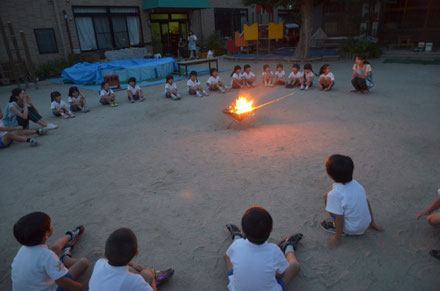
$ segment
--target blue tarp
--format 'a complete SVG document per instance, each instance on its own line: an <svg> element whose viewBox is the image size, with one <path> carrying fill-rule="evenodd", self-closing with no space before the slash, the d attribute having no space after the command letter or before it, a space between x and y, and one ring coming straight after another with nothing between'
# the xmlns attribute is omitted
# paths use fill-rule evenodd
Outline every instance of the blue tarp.
<svg viewBox="0 0 440 291"><path fill-rule="evenodd" d="M169 57L168 58L156 59L142 59L118 60L101 63L79 63L62 71L62 78L67 79L76 84L99 84L104 81L103 76L116 74L119 76L120 82L127 82L129 77L135 77L138 81L159 78L163 78L167 75L177 70L177 66L176 62L173 58Z"/></svg>

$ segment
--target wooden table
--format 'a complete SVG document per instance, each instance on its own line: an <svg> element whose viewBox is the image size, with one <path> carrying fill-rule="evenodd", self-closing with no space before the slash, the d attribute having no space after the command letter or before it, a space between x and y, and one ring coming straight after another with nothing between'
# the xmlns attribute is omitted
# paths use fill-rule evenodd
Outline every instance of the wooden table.
<svg viewBox="0 0 440 291"><path fill-rule="evenodd" d="M178 70L180 74L180 70L181 66L185 67L185 71L187 77L188 75L188 66L206 63L210 64L209 65L209 70L211 70L211 63L215 62L217 70L219 69L218 60L218 58L207 58L203 59L199 59L186 61L177 62L178 66Z"/></svg>

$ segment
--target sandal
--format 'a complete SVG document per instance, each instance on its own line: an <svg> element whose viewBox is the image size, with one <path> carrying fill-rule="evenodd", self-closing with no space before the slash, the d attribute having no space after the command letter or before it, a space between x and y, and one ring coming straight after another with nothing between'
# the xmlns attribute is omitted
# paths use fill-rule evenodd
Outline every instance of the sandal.
<svg viewBox="0 0 440 291"><path fill-rule="evenodd" d="M288 245L291 245L295 251L297 246L297 245L302 238L303 236L303 234L299 233L297 233L293 235L284 239L277 244L284 253Z"/></svg>
<svg viewBox="0 0 440 291"><path fill-rule="evenodd" d="M165 282L169 279L174 275L174 270L173 268L169 268L168 270L162 271L156 269L152 269L152 271L154 274L155 279L156 283L156 286L158 286Z"/></svg>
<svg viewBox="0 0 440 291"><path fill-rule="evenodd" d="M77 242L80 237L84 234L85 229L83 225L80 225L71 231L67 231L66 234L70 236L70 238L66 247L69 245L73 247Z"/></svg>
<svg viewBox="0 0 440 291"><path fill-rule="evenodd" d="M232 241L233 239L234 241L234 237L237 236L241 238L245 238L245 234L241 232L241 231L236 225L232 224L227 224L226 227L231 234Z"/></svg>

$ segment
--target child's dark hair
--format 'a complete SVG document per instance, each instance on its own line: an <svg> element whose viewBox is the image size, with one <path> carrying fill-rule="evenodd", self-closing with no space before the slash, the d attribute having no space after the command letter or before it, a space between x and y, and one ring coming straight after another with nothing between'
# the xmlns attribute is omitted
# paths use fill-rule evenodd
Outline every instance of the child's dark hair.
<svg viewBox="0 0 440 291"><path fill-rule="evenodd" d="M9 102L13 102L17 101L17 100L16 96L17 98L23 90L24 89L18 88L14 88L11 92L11 96L9 100Z"/></svg>
<svg viewBox="0 0 440 291"><path fill-rule="evenodd" d="M78 87L74 86L73 86L69 88L68 96L72 97L74 92L79 92L79 91Z"/></svg>
<svg viewBox="0 0 440 291"><path fill-rule="evenodd" d="M309 70L316 76L317 76L315 72L313 71L312 66L310 63L308 63L304 65L304 73L305 75L305 70Z"/></svg>
<svg viewBox="0 0 440 291"><path fill-rule="evenodd" d="M217 68L211 68L210 71L210 75L212 76L214 72L218 72Z"/></svg>
<svg viewBox="0 0 440 291"><path fill-rule="evenodd" d="M283 70L283 65L282 64L278 64L276 67L278 70L278 68L282 68Z"/></svg>
<svg viewBox="0 0 440 291"><path fill-rule="evenodd" d="M191 76L195 76L196 77L196 81L198 81L197 76L197 72L195 71L191 71L190 74L190 79L191 77Z"/></svg>
<svg viewBox="0 0 440 291"><path fill-rule="evenodd" d="M136 78L135 77L131 77L128 79L128 83L134 82L135 84L136 82Z"/></svg>
<svg viewBox="0 0 440 291"><path fill-rule="evenodd" d="M267 64L266 63L263 67L263 71L264 71L268 68L269 68L271 67Z"/></svg>
<svg viewBox="0 0 440 291"><path fill-rule="evenodd" d="M19 243L26 246L34 246L42 244L44 238L47 232L50 231L51 220L49 216L45 213L41 212L32 212L22 217L14 224L13 231L14 236Z"/></svg>
<svg viewBox="0 0 440 291"><path fill-rule="evenodd" d="M60 92L56 91L52 91L54 92L51 92L50 97L51 95L51 102L52 102L57 98L55 97L61 96Z"/></svg>
<svg viewBox="0 0 440 291"><path fill-rule="evenodd" d="M321 66L319 73L319 75L324 74L325 70L329 67L331 66L329 64L325 64Z"/></svg>
<svg viewBox="0 0 440 291"><path fill-rule="evenodd" d="M127 228L120 228L111 233L106 242L105 247L105 255L108 260L109 264L113 266L124 266L128 264L136 254L138 248L137 239L134 233L131 229Z"/></svg>
<svg viewBox="0 0 440 291"><path fill-rule="evenodd" d="M328 174L335 182L345 184L353 180L352 179L354 169L354 165L353 161L350 157L337 154L327 157L326 164L326 170Z"/></svg>
<svg viewBox="0 0 440 291"><path fill-rule="evenodd" d="M245 64L243 70L247 70L245 69L250 68L252 67L248 64Z"/></svg>
<svg viewBox="0 0 440 291"><path fill-rule="evenodd" d="M356 55L356 57L357 58L363 61L364 64L370 64L367 60L366 55L364 54L360 54Z"/></svg>
<svg viewBox="0 0 440 291"><path fill-rule="evenodd" d="M272 218L268 211L261 207L257 206L253 206L246 211L242 218L242 222L241 223L243 231L250 242L260 245L264 243L269 237L272 230L273 222Z"/></svg>
<svg viewBox="0 0 440 291"><path fill-rule="evenodd" d="M173 81L174 79L172 75L167 75L166 77L166 81L168 84L168 81L172 79Z"/></svg>
<svg viewBox="0 0 440 291"><path fill-rule="evenodd" d="M297 64L293 64L292 68L296 68L296 69L300 70L300 66Z"/></svg>
<svg viewBox="0 0 440 291"><path fill-rule="evenodd" d="M109 82L103 81L101 84L101 89L103 89L105 85L106 84Z"/></svg>
<svg viewBox="0 0 440 291"><path fill-rule="evenodd" d="M241 70L241 67L238 65L237 64L234 68L233 72L231 74L231 78L235 72L239 69Z"/></svg>

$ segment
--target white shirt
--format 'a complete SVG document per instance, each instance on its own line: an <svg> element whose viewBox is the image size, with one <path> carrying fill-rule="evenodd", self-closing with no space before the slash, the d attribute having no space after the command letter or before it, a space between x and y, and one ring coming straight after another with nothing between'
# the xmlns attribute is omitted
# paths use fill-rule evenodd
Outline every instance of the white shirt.
<svg viewBox="0 0 440 291"><path fill-rule="evenodd" d="M278 70L275 72L276 77L279 79L284 79L285 77L285 72L283 69L280 73Z"/></svg>
<svg viewBox="0 0 440 291"><path fill-rule="evenodd" d="M89 283L89 291L124 291L128 290L133 291L151 291L153 290L149 284L145 281L141 275L132 273L128 270L128 266L121 266L119 267L111 266L106 259L99 259L96 263L91 277Z"/></svg>
<svg viewBox="0 0 440 291"><path fill-rule="evenodd" d="M255 77L255 74L252 72L251 71L248 73L245 71L241 74L242 78L244 78L248 81Z"/></svg>
<svg viewBox="0 0 440 291"><path fill-rule="evenodd" d="M0 131L0 138L8 133L7 131ZM4 128L5 127L3 122L0 118L0 128Z"/></svg>
<svg viewBox="0 0 440 291"><path fill-rule="evenodd" d="M273 75L273 71L270 71L270 73L268 73L265 71L263 71L262 74L262 76L271 75Z"/></svg>
<svg viewBox="0 0 440 291"><path fill-rule="evenodd" d="M58 109L63 109L61 108L65 107L69 108L69 105L63 100L61 100L60 103L59 103L55 101L54 100L51 104L51 110Z"/></svg>
<svg viewBox="0 0 440 291"><path fill-rule="evenodd" d="M196 81L192 81L192 79L188 79L187 84L188 87L191 88L196 87L201 85L200 80L199 82L197 78Z"/></svg>
<svg viewBox="0 0 440 291"><path fill-rule="evenodd" d="M311 70L309 73L303 72L303 75L306 80L311 80L309 79L313 80L315 76L313 72Z"/></svg>
<svg viewBox="0 0 440 291"><path fill-rule="evenodd" d="M303 73L298 70L296 74L292 71L289 75L289 79L300 79L302 77Z"/></svg>
<svg viewBox="0 0 440 291"><path fill-rule="evenodd" d="M76 98L72 96L68 96L68 103L77 102L79 103L82 97L82 95L78 95Z"/></svg>
<svg viewBox="0 0 440 291"><path fill-rule="evenodd" d="M331 82L332 81L336 80L334 78L334 76L332 72L327 73L329 74L322 74L320 75L320 79L322 78L326 78L326 79L330 78Z"/></svg>
<svg viewBox="0 0 440 291"><path fill-rule="evenodd" d="M103 88L100 92L100 96L108 96L114 93L112 89L109 89L109 91L105 91Z"/></svg>
<svg viewBox="0 0 440 291"><path fill-rule="evenodd" d="M136 84L135 87L133 87L129 84L127 88L127 91L129 91L133 94L131 95L136 95L137 91L142 89L140 87L140 86Z"/></svg>
<svg viewBox="0 0 440 291"><path fill-rule="evenodd" d="M276 273L284 273L289 266L289 264L285 256L278 246L272 243L265 242L264 244L260 245L253 244L246 239L236 239L228 249L226 253L230 260L233 266L233 275L229 276L229 282L228 287L230 291L238 290L243 291L253 291L257 290L272 291L281 291L282 289L276 280Z"/></svg>
<svg viewBox="0 0 440 291"><path fill-rule="evenodd" d="M26 246L22 246L17 253L12 263L11 277L12 281L13 291L57 291L57 286L55 281L66 275L68 271L58 257L52 250L48 249L47 245L39 245L30 247Z"/></svg>
<svg viewBox="0 0 440 291"><path fill-rule="evenodd" d="M339 183L333 183L333 189L328 193L326 211L338 215L344 215L344 231L346 234L357 235L363 234L369 226L371 222L371 217L367 201L366 193L363 187L357 181L353 180L350 182L345 184Z"/></svg>
<svg viewBox="0 0 440 291"><path fill-rule="evenodd" d="M212 86L219 83L220 82L220 78L217 74L217 77L209 76L211 77L207 80L207 84L211 86Z"/></svg>
<svg viewBox="0 0 440 291"><path fill-rule="evenodd" d="M241 78L241 72L240 75L236 73L233 73L231 81L231 86L233 85L233 81L234 79L236 80L240 80Z"/></svg>
<svg viewBox="0 0 440 291"><path fill-rule="evenodd" d="M171 91L177 90L177 88L176 83L172 82L174 83L170 85L168 82L165 85L165 94L168 93L167 89L169 89Z"/></svg>

